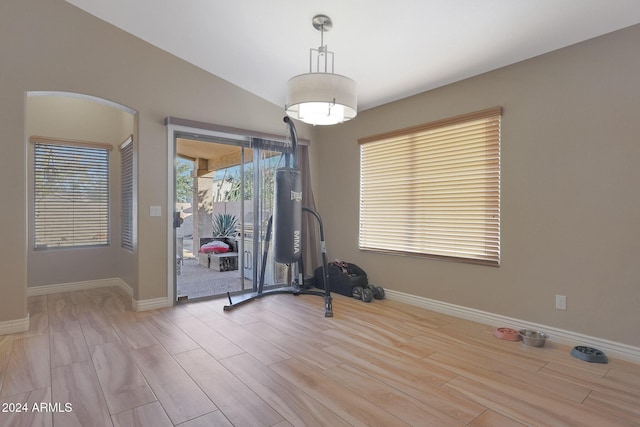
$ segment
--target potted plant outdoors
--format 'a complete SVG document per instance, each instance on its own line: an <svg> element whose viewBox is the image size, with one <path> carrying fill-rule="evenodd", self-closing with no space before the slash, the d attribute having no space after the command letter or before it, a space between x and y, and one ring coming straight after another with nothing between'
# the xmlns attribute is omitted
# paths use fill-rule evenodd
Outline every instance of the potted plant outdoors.
<svg viewBox="0 0 640 427"><path fill-rule="evenodd" d="M235 236L238 220L235 215L226 213L217 213L212 217L213 235L214 240L219 240L229 245L232 250L235 250L234 245L231 238Z"/></svg>

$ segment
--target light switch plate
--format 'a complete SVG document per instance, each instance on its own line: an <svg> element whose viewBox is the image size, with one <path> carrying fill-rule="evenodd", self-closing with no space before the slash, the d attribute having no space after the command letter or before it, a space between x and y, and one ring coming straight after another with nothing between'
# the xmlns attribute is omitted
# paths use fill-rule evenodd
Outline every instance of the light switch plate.
<svg viewBox="0 0 640 427"><path fill-rule="evenodd" d="M157 217L161 216L161 207L159 206L150 206L150 211L149 215L152 217Z"/></svg>

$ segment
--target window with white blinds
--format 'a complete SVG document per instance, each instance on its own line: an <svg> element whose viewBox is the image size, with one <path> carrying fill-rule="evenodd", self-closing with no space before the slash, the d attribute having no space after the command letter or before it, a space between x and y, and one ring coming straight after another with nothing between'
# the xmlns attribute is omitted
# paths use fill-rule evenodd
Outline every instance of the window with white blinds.
<svg viewBox="0 0 640 427"><path fill-rule="evenodd" d="M360 198L359 247L363 250L449 259L495 266L500 265L500 130L502 109L497 107L416 127L360 139Z"/></svg>
<svg viewBox="0 0 640 427"><path fill-rule="evenodd" d="M34 249L46 249L91 246L105 246L110 244L109 200L109 153L111 146L106 144L84 143L33 137L32 140L34 148L34 185L33 189L34 215Z"/></svg>
<svg viewBox="0 0 640 427"><path fill-rule="evenodd" d="M120 147L121 163L121 247L129 250L133 250L134 232L134 207L133 203L134 199L134 157L132 137L129 137L126 141L122 143Z"/></svg>

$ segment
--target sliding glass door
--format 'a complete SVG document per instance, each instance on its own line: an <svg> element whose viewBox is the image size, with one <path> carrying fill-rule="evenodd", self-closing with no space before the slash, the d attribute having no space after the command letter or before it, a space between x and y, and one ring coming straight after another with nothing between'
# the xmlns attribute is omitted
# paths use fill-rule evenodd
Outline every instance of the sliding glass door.
<svg viewBox="0 0 640 427"><path fill-rule="evenodd" d="M281 158L283 144L255 139L238 139L207 137L193 134L179 134L175 139L175 218L174 222L175 238L175 293L177 301L182 301L248 292L257 289L264 250L266 228L273 209L273 190L275 171ZM285 285L284 267L274 263L270 254L265 265L264 287Z"/></svg>

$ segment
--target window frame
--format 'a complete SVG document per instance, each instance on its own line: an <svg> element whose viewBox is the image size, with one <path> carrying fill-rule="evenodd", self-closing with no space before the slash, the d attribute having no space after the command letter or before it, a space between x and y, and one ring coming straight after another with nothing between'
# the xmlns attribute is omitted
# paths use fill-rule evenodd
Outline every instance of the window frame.
<svg viewBox="0 0 640 427"><path fill-rule="evenodd" d="M119 146L120 156L120 186L121 194L120 217L121 221L120 226L120 247L129 251L134 251L135 241L135 206L134 202L135 196L135 157L133 141L133 135L131 135Z"/></svg>
<svg viewBox="0 0 640 427"><path fill-rule="evenodd" d="M359 221L358 248L363 251L423 257L500 267L500 243L501 129L502 107L492 108L359 139L360 157Z"/></svg>
<svg viewBox="0 0 640 427"><path fill-rule="evenodd" d="M33 196L32 203L32 211L33 250L39 251L63 249L77 249L93 247L109 247L111 243L111 184L110 153L113 147L109 144L34 136L29 139L33 146L32 161L33 181L32 186ZM56 172L65 174L66 184L74 183L73 190L63 189L59 194L69 199L61 205L47 207L48 202L38 196L48 191L62 189L54 184L44 182ZM74 184L88 184L99 207L86 206L86 191L78 191ZM45 149L60 162L53 168L44 169L46 161ZM38 216L48 210L51 214L50 220L56 221L54 226ZM94 162L93 167L98 166L95 174L83 173L93 166L90 162ZM90 181L97 185L92 187ZM92 234L97 237L86 237ZM55 213L56 207L60 212ZM85 224L80 223L84 218ZM91 242L95 238L98 242ZM43 238L43 233L48 236Z"/></svg>

